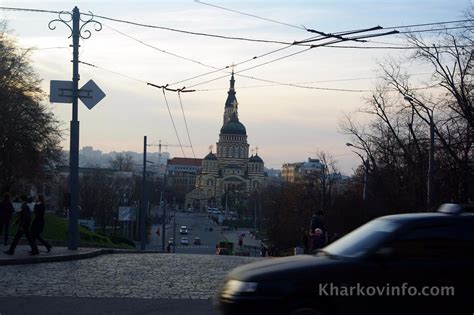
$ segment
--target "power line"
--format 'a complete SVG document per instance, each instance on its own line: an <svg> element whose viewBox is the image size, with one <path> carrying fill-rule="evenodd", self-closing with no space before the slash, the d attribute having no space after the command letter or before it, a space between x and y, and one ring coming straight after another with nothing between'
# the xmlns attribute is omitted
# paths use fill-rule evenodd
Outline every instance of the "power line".
<svg viewBox="0 0 474 315"><path fill-rule="evenodd" d="M303 50L287 55L268 61L251 67L235 72L236 75L244 71L246 71L272 63L280 60L288 58L295 55L300 54L309 50L313 48L310 47ZM217 78L212 79L199 83L189 86L190 88L214 81L228 76L228 74L224 75L226 76L221 76Z"/></svg>
<svg viewBox="0 0 474 315"><path fill-rule="evenodd" d="M169 114L176 136L182 152L183 156L186 157L183 148L178 132L174 121L173 116L171 112L169 104L166 97L165 91L164 87L162 90L164 98Z"/></svg>
<svg viewBox="0 0 474 315"><path fill-rule="evenodd" d="M267 18L247 13L231 9L226 8L219 6L207 3L204 2L199 0L195 0L195 2L201 4L209 6L228 11L248 16L267 21L278 24L300 29L305 30L307 29L303 26L299 26L274 20Z"/></svg>
<svg viewBox="0 0 474 315"><path fill-rule="evenodd" d="M82 61L79 61L79 63L95 68L121 76L138 82L146 84L146 85L161 89L164 89L171 92L187 93L188 92L195 92L195 90L190 90L185 87L184 87L180 89L176 89L168 88L168 84L164 85L159 85L142 80L134 77L117 72L97 65Z"/></svg>
<svg viewBox="0 0 474 315"><path fill-rule="evenodd" d="M186 57L173 53L167 51L147 43L137 38L127 34L112 27L104 24L103 25L109 28L119 34L135 41L143 45L153 49L172 56L198 64L203 66L210 67L212 67L196 60Z"/></svg>
<svg viewBox="0 0 474 315"><path fill-rule="evenodd" d="M235 37L215 34L199 32L190 31L161 26L154 25L141 23L119 19L99 15L95 15L84 13L81 14L88 15L93 16L93 17L111 21L137 26L156 29L160 29L175 32L182 33L190 35L202 36L216 38L231 40L236 40L243 41L264 43L279 44L288 45L293 43L288 42L273 40L258 39L242 37Z"/></svg>
<svg viewBox="0 0 474 315"><path fill-rule="evenodd" d="M198 75L175 82L171 83L171 86L211 74L223 71L229 68L230 66L221 67L221 68L210 65L204 63L191 58L186 57L173 53L169 52L147 43L133 36L127 34L112 27L105 25L107 27L111 29L121 35L138 42L139 43L148 47L169 55L185 60L210 68L215 70ZM232 66L235 66L241 65L254 60L260 58L264 57L294 46L294 44L289 44L287 46L270 51L261 55L252 57L237 63ZM321 36L315 37L314 36L307 39L321 38Z"/></svg>
<svg viewBox="0 0 474 315"><path fill-rule="evenodd" d="M184 82L211 74L223 71L229 68L230 66L221 67L221 68L206 65L207 67L215 69L214 71L210 71L202 74L187 78L170 84L171 85L179 84ZM232 65L235 67L249 62L275 53L289 48L293 46L294 45L289 45L284 47L270 51L261 55L255 56Z"/></svg>
<svg viewBox="0 0 474 315"><path fill-rule="evenodd" d="M474 26L461 26L457 27L442 28L434 29L426 29L422 30L404 31L399 33L402 34L406 34L417 33L430 32L434 32L450 30L461 29L466 29L466 30L474 28Z"/></svg>
<svg viewBox="0 0 474 315"><path fill-rule="evenodd" d="M427 26L438 25L449 24L466 22L470 22L474 21L473 19L465 19L461 20L447 21L435 22L418 24L406 25L398 26L394 26L384 27L384 29L390 29L405 28L418 27Z"/></svg>
<svg viewBox="0 0 474 315"><path fill-rule="evenodd" d="M112 73L129 79L132 80L142 83L146 84L149 83L143 80L132 77L115 71L111 70L98 66L97 65L82 61L79 61L80 64L82 64L95 68Z"/></svg>
<svg viewBox="0 0 474 315"><path fill-rule="evenodd" d="M343 46L322 46L322 47L327 48L331 48L352 49L380 49L401 50L414 50L422 48L427 49L433 49L434 47L427 46L423 47L411 46L351 46L345 45ZM436 46L436 48L446 49L453 48L466 48L473 47L474 45L464 45L452 46L446 45L448 46Z"/></svg>
<svg viewBox="0 0 474 315"><path fill-rule="evenodd" d="M181 97L181 93L179 92L178 92L178 96L180 104L180 106L182 111L184 123L185 123L186 131L189 143L191 147L191 148L194 158L196 158L193 146L191 140L190 134L189 131L185 114L183 106Z"/></svg>
<svg viewBox="0 0 474 315"><path fill-rule="evenodd" d="M378 76L380 77L360 77L356 78L338 79L327 80L309 81L302 82L286 83L287 84L297 85L306 84L328 83L335 82L359 81L363 80L382 79L383 77ZM252 88L268 87L277 86L282 86L280 85L282 84L279 83L275 84L258 85L246 86L240 86L239 89ZM224 87L222 88L202 89L196 90L199 91L207 91L224 90L228 89L228 87ZM411 73L413 74L409 74L409 76L431 75L433 73Z"/></svg>
<svg viewBox="0 0 474 315"><path fill-rule="evenodd" d="M141 23L119 19L98 15L94 15L90 13L86 13L82 12L81 14L116 22L149 28L160 29L194 35L211 37L224 39L245 41L267 43L290 45L301 45L297 42L292 43L288 42L272 40L256 39L241 37L234 37L200 32L196 32L148 24ZM388 29L405 28L426 26L435 25L441 25L468 22L473 22L474 19L462 19L464 20L444 21L407 25L384 27L384 29ZM13 11L34 12L45 13L66 14L71 13L68 11L59 11L36 9L28 8L6 7L1 6L0 10ZM399 32L402 34L407 33L426 32L430 32L464 28L469 29L472 27L461 26L459 27L455 27L432 29L418 30ZM290 26L291 24L276 21L256 16L255 17ZM330 35L339 35L348 31L334 32ZM243 14L243 12L233 11ZM197 3L205 3L199 1ZM246 15L253 16L253 15L246 14Z"/></svg>
<svg viewBox="0 0 474 315"><path fill-rule="evenodd" d="M255 86L239 87L242 88L254 88L261 87L282 86L287 86L308 89L327 91L354 92L363 93L372 92L369 90L356 90L337 88L328 88L308 86L303 86L300 84L322 83L327 82L350 81L369 79L377 79L377 77L370 77L356 78L342 79L328 80L307 82L295 83L287 83L270 80L263 79L245 75L240 74L240 76L251 79L255 80L274 84L270 85L263 85ZM138 81L157 88L163 89L174 92L178 92L178 94L188 92L205 92L210 91L228 89L226 88L205 89L191 90L189 91L184 88L180 89L171 89L167 88L167 85L161 86L146 82L142 80L134 78L130 76L113 71L88 63L80 61L80 63L99 69L110 72L117 75L133 80ZM429 89L437 86L437 84L425 87L412 88L415 90ZM416 73L410 75L426 75L431 73ZM213 81L219 79L229 77L227 75L211 80Z"/></svg>
<svg viewBox="0 0 474 315"><path fill-rule="evenodd" d="M236 40L243 41L264 43L279 44L288 45L293 43L282 41L274 40L258 39L242 37L237 37L214 34L201 32L197 32L185 30L162 26L148 24L136 22L120 19L99 15L95 15L90 13L81 12L81 15L84 15L120 23L143 27L148 28L158 29L181 33L190 35L203 36L231 40ZM32 12L51 13L71 13L66 11L54 11L35 9L29 9L9 7L0 7L1 10L20 11Z"/></svg>
<svg viewBox="0 0 474 315"><path fill-rule="evenodd" d="M246 76L239 74L242 72L246 71L272 63L295 55L300 54L314 48L338 43L344 41L340 39L335 39L335 40L328 42L320 44L315 45L311 45L310 47L303 50L274 59L254 66L235 72L236 75L241 75L239 76L247 77ZM358 39L363 38L368 38L378 36L382 36L392 34L398 31L392 31L387 33L359 36L357 37ZM225 76L220 76L220 77L208 80L204 82L198 83L190 86L188 87L193 87L197 86L217 80L218 80L224 77ZM249 78L259 80L259 79L252 77L248 77ZM268 79L267 81L263 80L262 81L268 82Z"/></svg>
<svg viewBox="0 0 474 315"><path fill-rule="evenodd" d="M1 6L0 9L0 10L13 11L19 11L30 12L49 13L53 13L57 14L62 13L68 13L70 12L62 11L57 11L47 10L37 9L25 8L9 7L5 7Z"/></svg>

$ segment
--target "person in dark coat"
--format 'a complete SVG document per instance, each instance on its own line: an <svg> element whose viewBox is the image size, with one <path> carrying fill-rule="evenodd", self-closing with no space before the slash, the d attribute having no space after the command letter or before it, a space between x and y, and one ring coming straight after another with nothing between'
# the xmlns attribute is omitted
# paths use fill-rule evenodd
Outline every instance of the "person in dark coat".
<svg viewBox="0 0 474 315"><path fill-rule="evenodd" d="M3 199L0 203L0 236L3 232L4 234L4 245L7 246L8 239L9 233L9 228L13 213L14 213L14 209L13 205L10 200L11 200L10 195L9 193L5 193L3 197Z"/></svg>
<svg viewBox="0 0 474 315"><path fill-rule="evenodd" d="M325 246L325 242L323 236L323 232L321 229L317 228L316 228L314 232L310 234L311 242L311 250L310 248L311 253L316 253L319 249L324 247Z"/></svg>
<svg viewBox="0 0 474 315"><path fill-rule="evenodd" d="M315 230L319 228L320 229L324 231L325 231L324 216L324 215L323 211L317 211L317 213L316 214L312 216L310 226L310 233L314 233Z"/></svg>
<svg viewBox="0 0 474 315"><path fill-rule="evenodd" d="M9 249L3 253L10 255L13 255L16 247L21 237L25 234L31 249L30 255L35 255L40 254L34 240L31 236L30 231L31 217L31 213L30 208L27 203L29 199L25 196L21 196L20 200L22 201L21 211L20 212L19 217L14 224L18 224L18 229L13 241Z"/></svg>
<svg viewBox="0 0 474 315"><path fill-rule="evenodd" d="M46 248L48 253L51 251L52 246L47 243L40 235L44 229L45 221L45 203L44 196L39 194L37 197L37 202L34 207L34 212L35 216L32 224L30 229L32 238L36 243L36 240L40 241Z"/></svg>

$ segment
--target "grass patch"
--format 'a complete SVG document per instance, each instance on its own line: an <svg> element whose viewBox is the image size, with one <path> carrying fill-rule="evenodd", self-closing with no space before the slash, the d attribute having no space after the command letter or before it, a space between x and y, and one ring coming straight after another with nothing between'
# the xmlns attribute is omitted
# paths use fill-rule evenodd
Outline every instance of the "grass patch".
<svg viewBox="0 0 474 315"><path fill-rule="evenodd" d="M110 238L91 231L79 225L79 229L80 245L87 245L101 247L119 248L128 249L135 249L132 242L126 243L123 241L119 241L113 242ZM69 223L68 223L67 219L57 217L56 215L47 213L45 216L45 226L42 234L41 235L44 239L64 241L67 242L68 227ZM12 228L11 233L13 236L16 232L16 228Z"/></svg>

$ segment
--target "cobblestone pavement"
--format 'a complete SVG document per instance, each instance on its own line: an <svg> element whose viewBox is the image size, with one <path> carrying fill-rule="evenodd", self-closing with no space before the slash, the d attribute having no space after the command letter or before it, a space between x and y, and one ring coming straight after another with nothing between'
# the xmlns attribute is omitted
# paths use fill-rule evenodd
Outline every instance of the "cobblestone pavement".
<svg viewBox="0 0 474 315"><path fill-rule="evenodd" d="M0 267L0 296L52 296L75 297L107 297L197 299L211 299L217 288L229 271L235 267L259 260L255 258L244 257L177 254L115 254L100 256L92 259L28 265L17 265Z"/></svg>

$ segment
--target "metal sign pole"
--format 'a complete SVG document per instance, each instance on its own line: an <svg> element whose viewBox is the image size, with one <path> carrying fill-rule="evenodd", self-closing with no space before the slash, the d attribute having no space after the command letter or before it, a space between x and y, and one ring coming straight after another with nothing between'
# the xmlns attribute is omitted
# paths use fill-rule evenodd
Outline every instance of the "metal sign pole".
<svg viewBox="0 0 474 315"><path fill-rule="evenodd" d="M141 250L146 250L146 208L148 203L147 200L147 191L146 187L147 183L146 176L146 167L147 159L146 161L147 149L147 136L144 136L144 141L143 162L142 195L142 200L140 208L140 232L141 246Z"/></svg>
<svg viewBox="0 0 474 315"><path fill-rule="evenodd" d="M72 119L70 123L70 196L71 194L70 202L68 240L68 249L73 250L77 250L79 241L78 225L79 199L79 132L78 109L78 83L79 79L78 64L79 31L79 24L80 14L79 10L76 6L73 10L72 23L73 56L72 99Z"/></svg>
<svg viewBox="0 0 474 315"><path fill-rule="evenodd" d="M48 26L52 31L56 28L53 24L56 22L60 22L67 26L71 31L73 54L73 71L72 82L56 81L51 81L51 92L50 98L51 102L72 103L72 119L70 123L70 169L69 188L70 192L68 242L68 249L73 250L77 250L79 241L79 235L78 224L80 195L79 180L79 130L78 109L79 87L78 89L79 75L79 70L78 66L79 62L79 38L88 39L91 35L91 31L82 29L90 23L95 23L95 31L101 31L102 25L98 22L93 20L93 15L87 20L83 20L82 26L80 25L81 17L79 9L75 6L72 12L59 12L59 18L49 22ZM91 81L91 85L96 89L96 98L89 95L93 92L88 92L86 103L90 109L106 95ZM72 95L65 95L64 92L72 91ZM72 22L72 27L67 23ZM85 36L81 35L82 30Z"/></svg>

